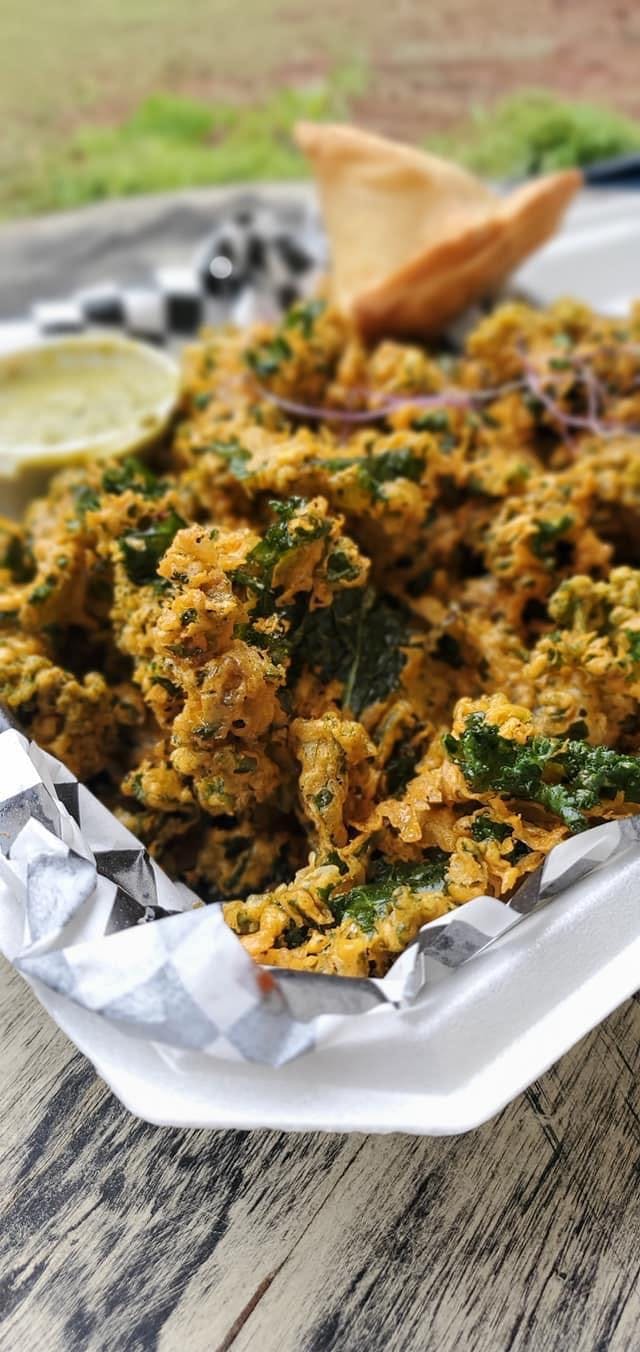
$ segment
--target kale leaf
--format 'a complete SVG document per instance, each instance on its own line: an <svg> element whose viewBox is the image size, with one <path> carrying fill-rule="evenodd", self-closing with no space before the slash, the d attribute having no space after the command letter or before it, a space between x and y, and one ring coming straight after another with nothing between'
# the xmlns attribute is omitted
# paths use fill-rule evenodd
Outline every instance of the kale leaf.
<svg viewBox="0 0 640 1352"><path fill-rule="evenodd" d="M264 617L272 612L277 599L272 587L274 570L287 554L329 533L332 524L327 519L310 517L302 524L291 526L292 519L298 511L306 506L305 499L294 497L283 501L274 500L269 503L277 518L267 529L258 544L251 550L242 566L234 570L231 580L253 592L257 599L253 614Z"/></svg>
<svg viewBox="0 0 640 1352"><path fill-rule="evenodd" d="M377 920L385 916L392 907L395 895L401 887L416 893L446 890L446 873L449 855L435 847L426 851L423 860L418 863L382 860L376 861L372 868L372 879L367 883L357 887L329 902L330 908L338 924L345 918L353 920L367 933L372 934Z"/></svg>
<svg viewBox="0 0 640 1352"><path fill-rule="evenodd" d="M640 662L640 630L635 630L625 629L624 632L628 640L629 654L632 662Z"/></svg>
<svg viewBox="0 0 640 1352"><path fill-rule="evenodd" d="M368 453L363 456L354 456L332 457L323 459L317 462L331 473L338 473L356 465L358 480L361 487L367 491L374 500L384 500L383 484L403 478L419 483L424 471L424 459L408 447L400 447L375 454Z"/></svg>
<svg viewBox="0 0 640 1352"><path fill-rule="evenodd" d="M493 791L506 796L537 803L561 819L571 832L581 831L589 825L584 813L621 791L629 801L640 802L640 758L622 754L606 746L592 746L585 741L535 735L522 745L504 738L497 727L487 722L483 713L472 713L466 720L464 730L459 739L448 733L443 740L449 756L461 769L469 786L479 792Z"/></svg>
<svg viewBox="0 0 640 1352"><path fill-rule="evenodd" d="M447 432L450 428L449 413L443 409L435 409L420 415L413 420L412 425L413 429L421 431L426 430L434 432L439 431Z"/></svg>
<svg viewBox="0 0 640 1352"><path fill-rule="evenodd" d="M284 935L284 941L288 949L299 947L306 942L310 935L309 926L301 925L290 924Z"/></svg>
<svg viewBox="0 0 640 1352"><path fill-rule="evenodd" d="M156 475L140 460L134 456L128 456L120 464L106 468L102 476L102 486L104 491L116 495L120 495L130 489L148 497L157 497L163 495L166 486L159 482Z"/></svg>
<svg viewBox="0 0 640 1352"><path fill-rule="evenodd" d="M361 486L367 490L374 499L384 499L383 485L399 478L405 478L415 482L419 481L424 470L424 460L409 448L404 447L385 451L375 455L366 455L358 464L358 478Z"/></svg>
<svg viewBox="0 0 640 1352"><path fill-rule="evenodd" d="M305 339L309 339L313 333L316 319L326 310L326 302L320 298L316 298L293 305L285 317L284 324L285 329L300 329Z"/></svg>
<svg viewBox="0 0 640 1352"><path fill-rule="evenodd" d="M327 579L331 582L353 580L359 575L359 569L342 550L336 549L329 556L327 560Z"/></svg>
<svg viewBox="0 0 640 1352"><path fill-rule="evenodd" d="M575 519L569 514L564 514L556 520L539 520L535 522L536 529L531 542L531 546L534 554L543 561L549 560L553 555L554 549L561 538L573 525Z"/></svg>
<svg viewBox="0 0 640 1352"><path fill-rule="evenodd" d="M18 534L11 536L7 545L4 557L1 564L11 572L13 580L18 583L28 582L33 578L35 570L35 561L28 545Z"/></svg>
<svg viewBox="0 0 640 1352"><path fill-rule="evenodd" d="M73 489L73 497L79 520L82 521L87 512L97 510L100 505L100 499L98 493L88 485L82 484Z"/></svg>
<svg viewBox="0 0 640 1352"><path fill-rule="evenodd" d="M119 539L119 543L123 562L128 578L136 585L148 584L155 580L158 564L172 542L178 530L185 526L185 521L172 509L154 521L146 528L129 531Z"/></svg>
<svg viewBox="0 0 640 1352"><path fill-rule="evenodd" d="M250 452L234 437L227 441L215 440L208 444L206 449L214 452L226 462L230 473L236 478L240 480L248 477L247 463L251 458Z"/></svg>
<svg viewBox="0 0 640 1352"><path fill-rule="evenodd" d="M503 841L512 834L512 828L506 823L493 819L487 814L483 814L474 819L471 828L471 835L474 840L480 842L491 840Z"/></svg>
<svg viewBox="0 0 640 1352"><path fill-rule="evenodd" d="M408 643L407 618L403 611L386 600L377 597L372 588L356 588L339 593L331 606L309 612L303 621L296 643L298 657L327 681L335 679L343 683L342 704L357 717L371 704L386 697L397 685L407 657L401 649Z"/></svg>
<svg viewBox="0 0 640 1352"><path fill-rule="evenodd" d="M274 338L248 350L245 354L245 360L250 369L259 377L268 377L277 373L283 364L293 355L291 346L282 335L277 334Z"/></svg>

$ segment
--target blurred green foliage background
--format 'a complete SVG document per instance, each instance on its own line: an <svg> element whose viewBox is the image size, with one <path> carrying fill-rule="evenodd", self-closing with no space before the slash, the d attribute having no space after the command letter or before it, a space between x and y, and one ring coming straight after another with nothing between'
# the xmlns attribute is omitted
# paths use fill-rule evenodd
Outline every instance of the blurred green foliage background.
<svg viewBox="0 0 640 1352"><path fill-rule="evenodd" d="M599 28L600 0L583 0L578 19L541 0L533 16L527 0L511 0L507 26L498 0L407 0L397 14L360 0L326 0L322 8L297 0L279 6L267 0L147 0L0 0L0 217L6 218L74 206L108 197L216 183L301 176L305 167L291 143L290 130L297 117L345 119L438 149L490 177L518 176L640 148L640 123L609 105L640 113L635 54L640 44L640 19L608 17L606 29ZM597 96L587 101L565 96L583 92ZM526 86L549 83L553 92ZM571 62L564 54L571 38Z"/></svg>

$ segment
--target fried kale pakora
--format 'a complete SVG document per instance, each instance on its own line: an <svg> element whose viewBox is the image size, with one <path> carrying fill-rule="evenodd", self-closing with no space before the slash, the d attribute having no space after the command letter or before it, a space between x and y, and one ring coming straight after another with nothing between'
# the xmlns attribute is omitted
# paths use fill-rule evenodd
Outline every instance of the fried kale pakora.
<svg viewBox="0 0 640 1352"><path fill-rule="evenodd" d="M383 973L424 924L482 892L507 898L557 841L596 822L640 809L640 316L610 322L569 301L542 312L514 303L497 309L469 336L462 354L386 341L369 350L338 314L316 300L295 306L279 325L208 334L186 354L181 412L170 434L146 459L95 463L61 472L19 525L0 520L0 697L34 738L89 783L175 877L185 879L207 903L223 903L226 920L261 963L356 976Z"/></svg>

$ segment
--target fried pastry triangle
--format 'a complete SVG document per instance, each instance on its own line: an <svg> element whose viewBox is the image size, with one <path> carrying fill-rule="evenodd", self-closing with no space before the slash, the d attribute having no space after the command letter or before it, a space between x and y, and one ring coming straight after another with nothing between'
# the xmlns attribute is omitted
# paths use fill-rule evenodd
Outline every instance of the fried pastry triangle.
<svg viewBox="0 0 640 1352"><path fill-rule="evenodd" d="M341 310L352 314L366 338L392 334L421 336L436 333L472 303L495 291L514 268L555 231L562 215L583 180L577 169L544 176L502 198L461 168L432 155L347 126L300 123L296 129L296 141L309 158L315 174L332 254L331 297Z"/></svg>

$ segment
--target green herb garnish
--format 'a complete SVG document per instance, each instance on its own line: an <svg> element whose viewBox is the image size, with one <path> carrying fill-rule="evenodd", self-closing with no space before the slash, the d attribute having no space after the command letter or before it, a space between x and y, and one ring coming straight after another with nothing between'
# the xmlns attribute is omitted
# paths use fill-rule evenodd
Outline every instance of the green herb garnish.
<svg viewBox="0 0 640 1352"><path fill-rule="evenodd" d="M327 560L327 578L329 582L352 580L358 577L360 570L342 550L336 549L329 556Z"/></svg>
<svg viewBox="0 0 640 1352"><path fill-rule="evenodd" d="M87 512L97 510L100 505L100 499L98 493L92 488L87 485L81 485L73 490L74 504L81 521Z"/></svg>
<svg viewBox="0 0 640 1352"><path fill-rule="evenodd" d="M283 326L287 329L299 329L306 340L312 336L316 320L326 309L326 301L317 298L304 302L298 303L291 308L285 318Z"/></svg>
<svg viewBox="0 0 640 1352"><path fill-rule="evenodd" d="M606 746L592 746L585 741L552 737L534 736L522 745L504 738L496 726L487 722L483 713L473 713L467 718L464 731L459 738L446 734L443 742L451 759L460 767L469 786L477 792L496 792L505 796L539 804L547 811L559 817L571 832L581 831L589 825L584 813L621 791L628 801L640 802L640 757L621 754Z"/></svg>
<svg viewBox="0 0 640 1352"><path fill-rule="evenodd" d="M233 581L253 592L256 597L255 615L264 616L272 612L277 600L272 588L273 574L277 565L290 553L328 534L331 528L330 520L318 517L305 517L296 525L291 524L296 514L307 506L304 499L295 497L282 501L273 500L269 504L277 518L266 530L262 539L249 553L243 565L232 572Z"/></svg>
<svg viewBox="0 0 640 1352"><path fill-rule="evenodd" d="M489 840L503 841L512 834L512 829L508 824L495 820L487 814L482 814L475 818L471 827L471 837L478 842Z"/></svg>
<svg viewBox="0 0 640 1352"><path fill-rule="evenodd" d="M239 480L248 477L247 463L252 458L250 453L236 438L232 438L227 441L215 440L208 444L206 449L212 451L225 461L231 474Z"/></svg>
<svg viewBox="0 0 640 1352"><path fill-rule="evenodd" d="M244 356L248 366L257 376L268 377L277 374L284 362L291 358L292 354L291 346L283 336L279 334L272 339L252 349L248 349Z"/></svg>
<svg viewBox="0 0 640 1352"><path fill-rule="evenodd" d="M625 629L624 632L628 642L629 654L632 662L640 662L640 630L635 630Z"/></svg>
<svg viewBox="0 0 640 1352"><path fill-rule="evenodd" d="M129 489L135 491L146 497L154 497L161 496L165 490L165 486L158 481L157 477L144 463L133 455L124 459L120 464L108 467L102 475L102 487L105 492L119 496Z"/></svg>
<svg viewBox="0 0 640 1352"><path fill-rule="evenodd" d="M424 469L424 460L409 448L400 448L384 451L376 455L368 455L358 462L358 480L374 499L380 499L384 497L382 485L403 477L417 483L420 479Z"/></svg>
<svg viewBox="0 0 640 1352"><path fill-rule="evenodd" d="M393 905L395 896L402 887L416 893L446 891L446 872L449 856L443 851L435 847L425 852L422 862L416 863L377 861L372 867L372 879L366 884L352 889L329 903L337 923L341 923L345 918L355 921L363 931L370 934L374 932L377 921L387 915Z"/></svg>
<svg viewBox="0 0 640 1352"><path fill-rule="evenodd" d="M119 541L123 563L128 577L136 585L144 585L153 582L156 577L157 566L171 544L178 530L185 526L185 522L172 508L167 514L159 518L146 528L131 531L121 537Z"/></svg>
<svg viewBox="0 0 640 1352"><path fill-rule="evenodd" d="M297 655L326 681L337 680L343 684L342 704L357 716L372 703L386 698L397 685L406 660L403 648L408 642L407 618L404 612L384 599L378 598L371 588L356 588L339 593L331 606L310 612L305 618L297 642Z"/></svg>
<svg viewBox="0 0 640 1352"><path fill-rule="evenodd" d="M559 540L571 527L574 523L574 519L570 514L565 514L555 521L541 520L535 522L536 529L531 541L531 547L534 554L540 559L546 562L553 553L554 547Z"/></svg>
<svg viewBox="0 0 640 1352"><path fill-rule="evenodd" d="M12 535L9 540L2 563L3 567L7 568L11 573L14 581L18 583L23 583L31 580L35 570L35 562L29 546L23 541L19 535Z"/></svg>

